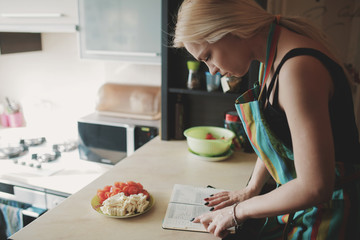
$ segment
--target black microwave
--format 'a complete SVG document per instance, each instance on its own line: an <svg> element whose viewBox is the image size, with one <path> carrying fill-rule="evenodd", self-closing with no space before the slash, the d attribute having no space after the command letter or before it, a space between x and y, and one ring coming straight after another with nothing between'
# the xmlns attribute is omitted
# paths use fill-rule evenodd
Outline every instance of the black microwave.
<svg viewBox="0 0 360 240"><path fill-rule="evenodd" d="M79 153L80 159L110 164L115 164L124 158L131 155L139 148L156 136L158 135L160 122L159 120L143 120L137 119L121 118L103 115L97 113L93 113L78 120Z"/></svg>

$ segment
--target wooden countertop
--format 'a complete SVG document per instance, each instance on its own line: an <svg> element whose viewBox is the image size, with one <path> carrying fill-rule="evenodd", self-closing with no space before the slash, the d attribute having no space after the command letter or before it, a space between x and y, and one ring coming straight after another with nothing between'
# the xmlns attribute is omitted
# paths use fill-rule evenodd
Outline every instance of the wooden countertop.
<svg viewBox="0 0 360 240"><path fill-rule="evenodd" d="M62 203L13 235L11 239L17 240L24 239L28 240L35 239L72 239L76 240L83 239L199 239L217 239L209 234L183 231L165 230L161 228L174 183L185 184L203 187L210 185L220 188L232 190L241 188L245 186L251 174L256 158L255 154L236 152L226 161L210 162L198 159L188 152L186 141L162 141L157 137L145 145L129 157L121 161L107 172L67 199ZM93 210L90 203L92 198L96 195L97 190L107 185L111 185L116 181L140 181L155 199L155 205L149 212L136 217L124 219L117 219L104 216Z"/></svg>

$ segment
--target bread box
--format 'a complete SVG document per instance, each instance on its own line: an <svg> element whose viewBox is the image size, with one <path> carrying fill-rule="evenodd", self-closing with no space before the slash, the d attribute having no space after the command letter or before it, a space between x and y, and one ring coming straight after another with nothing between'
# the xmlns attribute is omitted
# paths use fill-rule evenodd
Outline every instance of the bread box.
<svg viewBox="0 0 360 240"><path fill-rule="evenodd" d="M157 86L130 85L126 84L106 83L101 86L98 92L98 98L96 106L96 111L100 114L105 115L139 119L154 120L160 119L161 113L161 88Z"/></svg>

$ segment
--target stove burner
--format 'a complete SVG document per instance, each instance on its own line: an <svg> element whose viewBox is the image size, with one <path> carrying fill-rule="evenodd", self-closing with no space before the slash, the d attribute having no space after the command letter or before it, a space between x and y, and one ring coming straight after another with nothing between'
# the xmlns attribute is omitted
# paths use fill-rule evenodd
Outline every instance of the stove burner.
<svg viewBox="0 0 360 240"><path fill-rule="evenodd" d="M41 145L46 142L46 138L45 137L41 137L41 138L23 139L20 140L20 144L25 145L30 147L31 146L37 146Z"/></svg>
<svg viewBox="0 0 360 240"><path fill-rule="evenodd" d="M76 141L67 141L69 142L65 142L60 144L55 144L53 145L53 149L54 151L65 152L69 152L74 150L77 149L78 145L78 142Z"/></svg>
<svg viewBox="0 0 360 240"><path fill-rule="evenodd" d="M60 157L62 152L56 151L55 152L38 154L32 154L31 159L29 160L18 159L14 159L14 163L17 164L26 165L30 167L42 168L42 164L45 163L49 163L54 161Z"/></svg>
<svg viewBox="0 0 360 240"><path fill-rule="evenodd" d="M24 145L19 145L17 146L12 146L4 147L0 148L0 159L7 159L19 157L27 153L28 151L28 147Z"/></svg>
<svg viewBox="0 0 360 240"><path fill-rule="evenodd" d="M69 152L77 149L78 145L78 141L68 141L58 144L50 145L52 148L48 148L50 144L46 144L46 140L45 136L40 138L21 139L18 143L5 145L0 145L0 159L11 159L14 164L45 170L52 167L56 167L56 160L62 156L62 152ZM22 156L27 154L30 156ZM45 146L38 146L43 145Z"/></svg>
<svg viewBox="0 0 360 240"><path fill-rule="evenodd" d="M32 154L32 159L37 161L41 163L46 163L55 161L57 159L61 156L61 152L57 151L50 153L36 154Z"/></svg>

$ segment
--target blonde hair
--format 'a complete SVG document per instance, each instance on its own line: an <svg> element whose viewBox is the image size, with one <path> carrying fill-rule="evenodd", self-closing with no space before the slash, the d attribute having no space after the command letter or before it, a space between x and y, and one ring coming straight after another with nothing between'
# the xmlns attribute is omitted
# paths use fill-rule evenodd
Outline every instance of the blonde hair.
<svg viewBox="0 0 360 240"><path fill-rule="evenodd" d="M178 48L184 47L184 43L201 43L205 41L209 43L213 43L219 40L227 34L231 33L243 39L249 38L255 35L259 32L267 28L271 23L275 21L275 16L265 10L253 0L184 0L178 12L177 19L173 41L173 47ZM281 17L279 23L282 26L288 29L317 41L330 51L332 48L325 34L309 22L305 18L295 17Z"/></svg>

